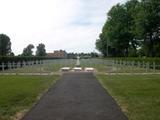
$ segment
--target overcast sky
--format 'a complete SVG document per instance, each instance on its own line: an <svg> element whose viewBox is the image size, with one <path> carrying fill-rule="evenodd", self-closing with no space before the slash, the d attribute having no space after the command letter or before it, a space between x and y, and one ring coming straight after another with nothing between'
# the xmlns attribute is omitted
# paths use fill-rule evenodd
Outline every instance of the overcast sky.
<svg viewBox="0 0 160 120"><path fill-rule="evenodd" d="M16 54L22 53L24 47L31 43L36 46L40 43L45 43L47 52L51 52L55 50L59 50L60 49L65 50L68 52L91 52L95 50L95 42L98 37L101 30L106 19L106 14L111 7L116 4L126 0L0 0L0 33L6 34L10 37L12 44L12 51Z"/></svg>

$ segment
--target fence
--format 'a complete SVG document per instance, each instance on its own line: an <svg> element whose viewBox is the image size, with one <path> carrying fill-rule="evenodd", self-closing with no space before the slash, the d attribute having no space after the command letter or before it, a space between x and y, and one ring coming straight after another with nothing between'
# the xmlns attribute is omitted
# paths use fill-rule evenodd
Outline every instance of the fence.
<svg viewBox="0 0 160 120"><path fill-rule="evenodd" d="M93 67L95 68L97 72L110 73L159 73L160 71L160 65L153 62L154 63L135 61L131 61L113 60L95 59L82 59L80 60L82 68L87 67ZM74 67L76 63L76 60L74 59L58 59L56 60L41 60L25 62L26 61L20 62L15 62L1 63L0 66L0 73L1 75L6 74L21 74L25 73L36 74L52 74L58 72L59 72L60 68L63 67Z"/></svg>
<svg viewBox="0 0 160 120"><path fill-rule="evenodd" d="M121 72L132 73L146 73L153 72L151 73L160 72L160 65L155 63L156 62L150 63L151 62L146 62L142 61L144 62L136 61L124 61L120 60L118 61L114 60L112 64L113 64L113 68L114 68L116 72L120 72L121 74Z"/></svg>
<svg viewBox="0 0 160 120"><path fill-rule="evenodd" d="M59 71L61 67L66 66L74 66L75 62L75 60L69 59L71 60L63 59L58 59L54 60L45 60L35 61L25 62L27 61L19 62L14 63L16 62L9 63L11 62L5 63L1 63L0 66L0 71L1 69L0 73L1 75L6 74L21 74L25 73L36 74L49 74L54 73Z"/></svg>
<svg viewBox="0 0 160 120"><path fill-rule="evenodd" d="M81 60L82 66L91 67L92 67L96 68L98 72L115 73L156 73L160 72L160 65L155 63L154 61L153 63L142 61L144 62L138 61L133 61L117 60L112 60L96 59L89 59L87 60Z"/></svg>

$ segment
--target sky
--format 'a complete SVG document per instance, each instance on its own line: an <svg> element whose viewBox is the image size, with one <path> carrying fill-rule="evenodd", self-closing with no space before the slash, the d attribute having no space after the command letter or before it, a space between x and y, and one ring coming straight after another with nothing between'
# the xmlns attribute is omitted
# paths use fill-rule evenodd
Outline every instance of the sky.
<svg viewBox="0 0 160 120"><path fill-rule="evenodd" d="M0 0L0 34L2 33L7 35L10 37L12 45L12 51L16 54L21 54L23 50L28 44L32 44L36 47L39 43L44 43L46 47L46 52L52 52L55 50L61 50L59 49L65 50L68 52L91 52L95 51L95 42L101 32L103 26L107 18L107 13L113 5L124 2L126 0Z"/></svg>

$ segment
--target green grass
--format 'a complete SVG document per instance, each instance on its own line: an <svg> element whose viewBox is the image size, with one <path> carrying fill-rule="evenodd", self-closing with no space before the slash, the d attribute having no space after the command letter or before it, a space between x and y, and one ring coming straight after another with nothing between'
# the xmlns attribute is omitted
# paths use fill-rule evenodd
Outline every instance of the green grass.
<svg viewBox="0 0 160 120"><path fill-rule="evenodd" d="M21 111L22 110L31 108L33 104L37 101L38 97L54 83L55 83L58 78L58 76L0 76L0 120L10 120L11 116L14 116L16 113Z"/></svg>
<svg viewBox="0 0 160 120"><path fill-rule="evenodd" d="M118 102L122 109L125 113L128 116L129 120L160 120L160 75L145 75L147 76L140 75L136 76L132 75L107 75L109 76L103 75L98 75L97 77L100 81L101 83L109 92L115 99Z"/></svg>

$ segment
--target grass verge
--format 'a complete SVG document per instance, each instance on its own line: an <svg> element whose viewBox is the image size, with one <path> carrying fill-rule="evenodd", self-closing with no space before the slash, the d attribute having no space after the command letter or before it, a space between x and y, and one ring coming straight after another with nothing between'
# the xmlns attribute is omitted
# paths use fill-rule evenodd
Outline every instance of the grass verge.
<svg viewBox="0 0 160 120"><path fill-rule="evenodd" d="M106 76L107 75L97 75L97 77L104 88L108 90L109 93L113 96L127 116L128 116L129 120L160 120L160 113L159 115L160 107L160 75L112 75L114 76L110 75Z"/></svg>
<svg viewBox="0 0 160 120"><path fill-rule="evenodd" d="M40 95L52 85L54 84L59 77L60 76L0 76L0 120L10 120L14 118L12 117L16 115L15 114L26 109L28 109L27 110L33 106L33 105L37 100Z"/></svg>

